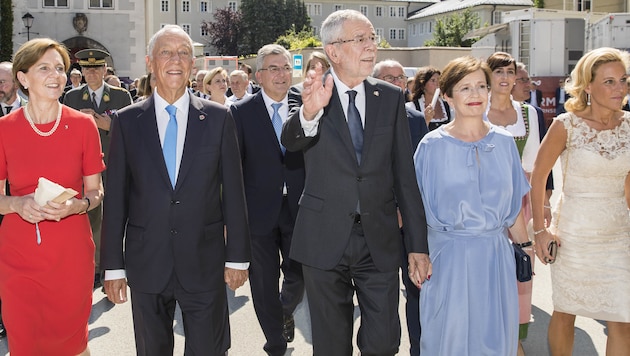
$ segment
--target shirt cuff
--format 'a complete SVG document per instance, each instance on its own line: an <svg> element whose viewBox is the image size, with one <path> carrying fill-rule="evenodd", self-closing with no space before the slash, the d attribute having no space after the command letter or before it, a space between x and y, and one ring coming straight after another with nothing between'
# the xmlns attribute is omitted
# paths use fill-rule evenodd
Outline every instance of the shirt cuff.
<svg viewBox="0 0 630 356"><path fill-rule="evenodd" d="M106 281L120 279L125 279L126 277L126 271L123 269L120 269L116 270L106 270L104 276L104 280Z"/></svg>
<svg viewBox="0 0 630 356"><path fill-rule="evenodd" d="M312 137L316 136L318 129L319 121L323 115L324 110L320 109L314 119L308 122L304 117L303 111L303 107L301 107L299 113L301 125L303 130L306 137Z"/></svg>
<svg viewBox="0 0 630 356"><path fill-rule="evenodd" d="M250 263L248 262L243 262L239 263L233 262L226 262L225 265L225 267L238 270L247 270L249 267Z"/></svg>

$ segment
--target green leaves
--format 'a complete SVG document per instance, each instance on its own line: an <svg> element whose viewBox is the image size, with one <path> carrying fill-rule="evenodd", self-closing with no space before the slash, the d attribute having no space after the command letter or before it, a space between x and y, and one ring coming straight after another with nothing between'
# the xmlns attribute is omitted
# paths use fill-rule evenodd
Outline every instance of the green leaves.
<svg viewBox="0 0 630 356"><path fill-rule="evenodd" d="M473 39L463 40L463 37L470 31L480 27L480 23L481 21L478 14L473 12L468 8L461 12L457 12L449 16L440 17L436 19L436 25L434 33L434 38L425 42L425 46L448 47L470 47L478 39Z"/></svg>

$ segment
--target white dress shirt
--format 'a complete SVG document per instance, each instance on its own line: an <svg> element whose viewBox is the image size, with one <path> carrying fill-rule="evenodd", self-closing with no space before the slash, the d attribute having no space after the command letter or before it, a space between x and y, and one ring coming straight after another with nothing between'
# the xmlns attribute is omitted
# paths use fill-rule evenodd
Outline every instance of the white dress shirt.
<svg viewBox="0 0 630 356"><path fill-rule="evenodd" d="M177 108L176 114L177 126L176 163L175 179L177 179L182 157L186 134L188 118L188 111L190 100L190 93L186 90L183 96L172 104ZM154 95L154 106L160 142L163 148L166 129L170 117L166 109L168 102L161 97L158 92L158 88L155 88ZM118 270L106 270L104 280L113 280L126 278L126 273L123 268ZM226 262L224 267L241 270L245 270L249 268L249 262L242 263Z"/></svg>

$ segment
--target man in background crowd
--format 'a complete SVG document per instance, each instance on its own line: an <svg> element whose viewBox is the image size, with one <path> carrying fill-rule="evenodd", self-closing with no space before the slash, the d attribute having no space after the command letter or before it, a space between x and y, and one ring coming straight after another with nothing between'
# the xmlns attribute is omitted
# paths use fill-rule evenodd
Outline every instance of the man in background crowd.
<svg viewBox="0 0 630 356"><path fill-rule="evenodd" d="M247 74L241 70L235 70L230 73L230 89L233 94L227 98L232 102L236 102L252 95L246 91L249 82Z"/></svg>
<svg viewBox="0 0 630 356"><path fill-rule="evenodd" d="M119 87L112 86L104 82L104 77L106 73L106 59L110 53L96 49L84 49L75 54L82 69L86 84L67 92L63 99L64 104L93 116L99 130L104 157L104 161L107 162L110 138L109 134L111 123L111 115L120 109L131 104L132 99L128 91ZM94 288L101 287L100 252L102 213L102 205L97 208L93 209L88 212L96 247L95 254L95 273ZM106 183L106 171L102 173L103 182Z"/></svg>
<svg viewBox="0 0 630 356"><path fill-rule="evenodd" d="M285 354L288 343L294 340L294 324L293 312L304 296L304 283L300 264L289 258L294 225L298 209L298 201L304 188L304 162L302 152L287 152L279 142L282 125L288 118L289 110L287 93L291 84L291 55L283 46L271 44L262 47L258 52L256 78L262 89L249 99L235 103L231 108L237 127L242 164L252 244L252 260L250 270L250 282L255 312L267 340L263 348L269 356L281 356ZM278 288L280 271L284 277L280 292ZM239 89L244 89L247 82L245 77Z"/></svg>

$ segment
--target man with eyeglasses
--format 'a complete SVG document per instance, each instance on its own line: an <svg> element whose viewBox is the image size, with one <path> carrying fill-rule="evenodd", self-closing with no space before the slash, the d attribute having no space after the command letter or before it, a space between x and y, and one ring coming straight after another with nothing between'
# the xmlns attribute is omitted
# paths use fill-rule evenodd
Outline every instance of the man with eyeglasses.
<svg viewBox="0 0 630 356"><path fill-rule="evenodd" d="M131 104L133 99L127 90L107 84L104 80L107 66L106 59L110 53L97 49L86 49L77 52L75 55L82 69L86 84L67 92L63 99L63 103L68 106L92 116L98 126L104 157L104 162L107 162L110 141L109 132L111 124L111 117L114 112ZM96 247L95 252L95 267L94 288L100 287L102 278L100 264L101 233L102 217L102 205L94 209L91 209L88 213L94 241ZM106 172L102 171L103 184L106 182Z"/></svg>
<svg viewBox="0 0 630 356"><path fill-rule="evenodd" d="M326 54L331 64L331 69L323 74L321 67L308 71L301 95L290 95L289 102L296 105L283 129L282 142L289 151L302 151L304 155L306 179L293 235L290 257L302 263L312 325L313 355L353 355L352 339L354 318L353 296L356 291L361 317L357 344L362 355L396 355L400 342L400 324L398 312L401 241L397 213L399 207L405 228L405 243L410 252L408 260L411 279L419 287L430 273L426 219L413 165L411 141L402 91L371 76L376 61L377 43L374 27L364 15L354 10L339 10L328 16L321 26L321 36Z"/></svg>
<svg viewBox="0 0 630 356"><path fill-rule="evenodd" d="M420 352L420 339L421 329L419 317L419 288L415 286L409 277L408 264L408 250L405 244L404 237L404 229L401 225L402 251L402 259L401 263L402 275L402 280L405 287L406 295L406 312L407 330L409 335L410 345L410 355L418 355ZM397 61L392 59L388 59L378 62L375 66L372 75L374 77L388 82L400 88L404 93L407 83L407 78L404 72L404 67ZM413 151L415 149L422 138L428 131L425 119L424 114L416 109L413 103L406 103L405 107L409 124Z"/></svg>
<svg viewBox="0 0 630 356"><path fill-rule="evenodd" d="M26 105L26 100L25 100L17 94L19 87L13 76L12 71L13 66L11 62L0 62L0 106L1 104L0 118L21 107Z"/></svg>
<svg viewBox="0 0 630 356"><path fill-rule="evenodd" d="M63 104L66 93L71 90L79 87L83 78L83 76L80 70L76 68L74 68L70 71L69 78L69 79L71 83L64 88L64 92L63 93L60 97L59 101Z"/></svg>
<svg viewBox="0 0 630 356"><path fill-rule="evenodd" d="M106 269L104 285L108 299L117 304L127 302L127 281L132 294L131 299L137 356L169 356L174 353L173 323L176 304L181 308L185 334L185 355L225 355L230 345L229 312L225 285L234 291L247 280L250 254L250 240L235 124L229 111L225 106L193 96L187 88L194 63L192 38L178 25L166 25L155 33L149 41L146 63L156 81L156 89L150 97L118 112L113 121L104 213L102 266ZM123 354L118 350L110 354Z"/></svg>
<svg viewBox="0 0 630 356"><path fill-rule="evenodd" d="M298 209L298 202L304 187L304 162L302 152L288 152L279 142L282 125L288 118L289 112L287 93L292 83L291 54L283 47L276 44L264 45L258 52L256 79L262 89L250 98L233 104L231 111L237 126L250 228L252 251L250 270L250 284L255 312L266 339L263 349L269 356L281 356L285 354L288 342L294 341L294 311L304 295L304 285L301 264L289 258L295 220ZM283 276L280 291L278 290L280 271Z"/></svg>
<svg viewBox="0 0 630 356"><path fill-rule="evenodd" d="M228 100L232 102L236 102L246 98L252 95L246 91L249 82L247 74L241 70L235 70L230 73L230 79L229 83L230 85L229 89L232 93L232 95L228 96Z"/></svg>
<svg viewBox="0 0 630 356"><path fill-rule="evenodd" d="M566 111L564 107L564 104L570 97L569 93L565 89L565 85L569 80L571 78L561 78L555 92L556 108L556 116L558 116Z"/></svg>
<svg viewBox="0 0 630 356"><path fill-rule="evenodd" d="M527 103L531 104L537 107L541 107L542 103L542 91L538 89L538 87L536 83L529 78L527 78L529 82L528 83L530 87L530 96L528 100L527 99Z"/></svg>

